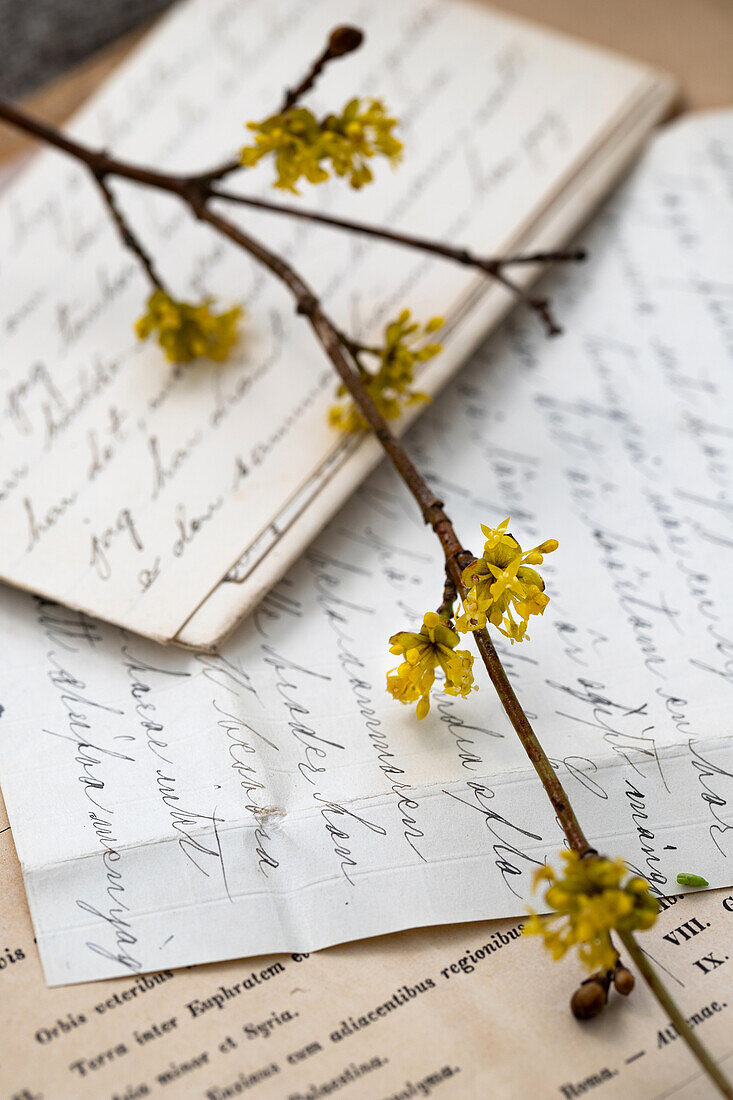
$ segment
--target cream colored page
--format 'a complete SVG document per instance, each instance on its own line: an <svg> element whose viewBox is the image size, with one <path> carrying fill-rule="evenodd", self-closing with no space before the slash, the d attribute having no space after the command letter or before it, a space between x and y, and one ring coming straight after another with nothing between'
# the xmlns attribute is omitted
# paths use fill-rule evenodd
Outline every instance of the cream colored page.
<svg viewBox="0 0 733 1100"><path fill-rule="evenodd" d="M5 579L159 639L171 639L233 564L340 445L324 419L333 388L330 367L284 290L245 257L186 216L177 202L121 183L116 192L176 295L242 300L248 309L241 346L231 365L170 370L154 347L136 345L131 327L146 295L145 279L118 241L90 178L61 154L44 153L5 198L0 211L2 254L2 457L0 573ZM302 71L336 21L364 23L368 41L361 52L329 69L312 100L318 111L359 93L379 93L402 117L406 155L399 172L380 165L375 186L359 196L337 185L310 190L299 202L469 243L494 252L537 212L650 79L646 70L460 2L400 0L381 5L283 0L267 4L190 1L174 14L84 112L75 129L88 140L136 161L179 170L202 168L222 158L244 137L243 121L272 112L286 84ZM371 341L390 317L407 305L421 318L450 311L476 280L469 270L291 221L232 209L231 216L285 252L312 282L339 324ZM274 195L264 168L235 183L253 193Z"/></svg>
<svg viewBox="0 0 733 1100"><path fill-rule="evenodd" d="M332 1094L365 1100L410 1100L423 1096L508 1100L596 1095L603 1098L698 1100L715 1097L676 1032L640 984L626 1002L615 996L600 1018L580 1026L566 1008L569 994L582 976L574 960L553 964L535 941L520 939L518 922L495 921L409 932L304 956L279 955L60 989L44 985L9 829L0 810L0 924L4 949L0 958L0 1095L14 1100L47 1097L57 1100L139 1100L144 1097L220 1100L242 1095L283 1100L314 1100ZM730 1019L733 991L729 958L733 904L729 890L669 899L656 927L642 941L701 1038L728 1069L733 1059Z"/></svg>

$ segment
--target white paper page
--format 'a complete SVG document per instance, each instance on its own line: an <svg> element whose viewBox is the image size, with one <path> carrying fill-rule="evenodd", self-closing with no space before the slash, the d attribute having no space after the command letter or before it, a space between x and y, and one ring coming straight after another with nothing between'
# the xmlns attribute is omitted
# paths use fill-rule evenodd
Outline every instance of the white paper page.
<svg viewBox="0 0 733 1100"><path fill-rule="evenodd" d="M271 951L300 951L416 925L521 914L534 868L561 847L562 835L539 784L478 666L479 691L466 701L438 697L424 723L385 694L389 634L416 626L442 593L440 554L396 477L383 465L217 657L168 649L17 592L5 595L0 772L47 978L53 984ZM623 855L662 895L676 891L676 873L693 870L716 887L733 883L733 731L730 719L731 661L729 465L733 448L729 255L733 113L685 120L662 134L587 237L591 258L584 269L554 275L551 287L567 332L550 343L518 312L408 434L409 449L436 485L466 542L480 548L479 524L512 516L512 528L525 545L558 536L561 548L544 566L551 602L542 620L532 622L532 642L502 649L507 668L588 834L600 850Z"/></svg>
<svg viewBox="0 0 733 1100"><path fill-rule="evenodd" d="M0 205L0 329L3 333L0 516L0 577L163 641L173 638L232 566L284 514L305 486L328 479L334 455L343 460L342 440L324 421L334 387L331 367L283 288L245 256L188 217L176 200L120 182L115 193L177 296L243 300L248 310L241 347L229 366L198 363L176 375L155 346L137 346L131 328L147 294L145 278L121 246L91 178L61 154L46 151ZM357 54L330 67L311 100L319 112L358 94L380 94L403 118L404 165L394 174L384 165L375 185L358 196L339 183L305 191L302 204L465 242L493 254L515 239L659 81L645 68L460 1L396 0L378 6L354 0L281 0L232 4L225 0L191 0L176 11L80 116L75 132L132 160L177 170L199 170L220 160L247 137L242 124L273 112L287 83L302 73L336 22L365 24L368 42ZM370 341L406 305L421 319L440 312L451 318L478 282L471 270L290 220L234 208L230 215L288 255L311 281L338 323ZM262 167L234 183L252 193L273 195L270 169ZM462 355L449 338L442 369L456 369Z"/></svg>

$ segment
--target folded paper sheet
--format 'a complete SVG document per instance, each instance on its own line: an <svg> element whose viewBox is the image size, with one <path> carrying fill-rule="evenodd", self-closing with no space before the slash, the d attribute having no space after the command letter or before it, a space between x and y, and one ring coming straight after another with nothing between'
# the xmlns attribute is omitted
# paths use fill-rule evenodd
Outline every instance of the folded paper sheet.
<svg viewBox="0 0 733 1100"><path fill-rule="evenodd" d="M217 656L163 647L18 591L3 596L0 772L47 978L52 985L271 951L299 951L415 925L521 914L529 897L532 872L563 843L553 814L487 683L467 701L439 697L422 724L385 694L389 634L414 627L442 593L440 554L396 477L382 466ZM719 114L677 124L656 139L641 165L587 235L592 257L583 269L559 273L551 288L567 332L550 343L518 312L409 433L409 446L449 504L460 532L480 546L479 522L497 523L511 511L513 530L530 545L552 535L562 544L545 565L551 604L527 643L505 650L507 666L586 828L599 849L622 855L664 895L674 891L677 872L693 870L715 886L733 883L733 737L729 703L733 630L728 592L733 552L728 486L733 447L729 255L733 115Z"/></svg>
<svg viewBox="0 0 733 1100"><path fill-rule="evenodd" d="M373 441L345 444L324 418L334 390L333 371L286 291L245 255L188 216L176 199L114 181L116 195L176 297L243 301L247 311L240 350L227 366L201 362L174 372L157 347L136 345L132 327L149 291L145 277L122 245L87 171L57 152L43 152L0 204L0 329L3 346L0 440L0 578L160 640L210 647L259 599L345 500L380 454ZM365 48L330 68L309 101L318 113L339 108L354 95L381 95L400 116L406 156L398 171L377 170L377 182L357 195L342 181L303 190L302 205L467 244L488 254L560 243L581 222L663 112L671 93L671 83L644 67L495 13L465 0L396 0L373 6L353 0L192 0L178 8L76 120L75 133L130 160L176 171L202 171L251 138L243 123L275 111L284 85L299 77L337 23L349 20L366 25ZM446 352L421 381L432 392L458 368L510 299L469 268L308 223L231 207L231 217L287 255L312 284L339 325L369 342L406 306L419 318L447 316ZM232 186L277 199L269 166L234 176ZM207 600L234 566L244 582L208 607Z"/></svg>

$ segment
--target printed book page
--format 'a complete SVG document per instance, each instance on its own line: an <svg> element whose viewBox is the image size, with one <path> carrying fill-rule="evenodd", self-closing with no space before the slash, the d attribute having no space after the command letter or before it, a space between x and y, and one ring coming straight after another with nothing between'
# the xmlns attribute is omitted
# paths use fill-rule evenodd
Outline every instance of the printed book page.
<svg viewBox="0 0 733 1100"><path fill-rule="evenodd" d="M25 592L4 592L0 659L5 669L0 728L0 772L47 981L59 985L277 951L301 952L414 926L520 916L531 899L531 876L564 842L553 812L487 682L466 701L438 694L424 722L385 694L385 674L395 663L386 641L395 630L414 629L443 593L440 553L397 478L383 465L217 655L161 646ZM678 872L694 870L716 887L731 886L733 757L729 702L733 627L727 593L733 547L727 491L731 460L730 179L733 115L721 113L678 122L655 139L640 165L586 236L591 257L585 267L555 273L548 285L567 334L549 345L531 318L516 314L409 432L408 447L447 501L459 532L478 549L481 523L497 524L510 512L512 529L525 547L556 536L561 546L544 566L550 603L526 644L500 649L512 681L566 787L585 830L600 850L620 855L662 895L673 893Z"/></svg>
<svg viewBox="0 0 733 1100"><path fill-rule="evenodd" d="M610 1100L714 1100L716 1094L641 981L627 1000L615 998L599 1019L580 1025L568 1013L567 998L583 976L574 959L552 964L536 939L520 938L520 922L505 920L403 933L308 955L294 953L178 970L167 969L69 988L48 989L44 984L18 866L0 798L0 919L5 947L0 960L0 1031L3 1037L0 1092L9 1097L47 1096L60 1100L137 1100L144 1098L223 1100L242 1095L272 1100L313 1100L334 1094L354 1100L416 1100L421 1097L510 1100L525 1096L575 1098L590 1095ZM643 935L643 944L697 1033L725 1068L733 1056L729 1025L733 994L729 957L733 894L722 890L667 898L656 926Z"/></svg>
<svg viewBox="0 0 733 1100"><path fill-rule="evenodd" d="M344 441L325 421L334 390L333 370L284 289L248 257L190 218L176 199L114 180L115 195L176 295L192 301L211 294L224 305L239 300L247 308L241 343L231 363L171 368L158 347L136 343L132 328L148 294L145 277L122 246L92 180L82 167L55 151L41 153L0 202L0 328L2 335L0 454L0 577L17 586L164 642L176 638L198 648L212 647L287 569L377 460L374 442ZM356 195L339 181L303 190L302 205L466 244L488 255L519 247L562 243L610 184L669 102L673 84L644 67L461 0L397 0L368 7L356 0L274 0L270 3L191 0L179 6L77 118L74 133L129 160L174 171L197 171L219 162L247 139L244 123L275 111L285 86L303 73L334 25L348 20L366 26L366 43L358 53L329 67L309 101L318 112L338 107L355 94L381 96L400 117L405 160L395 173L383 165L373 186ZM510 301L467 268L297 220L232 208L229 216L287 255L313 286L339 325L370 343L405 306L419 319L446 316L445 353L423 376L422 387L432 393L447 380ZM262 166L231 179L249 195L276 197L269 168ZM247 584L220 589L221 578L234 576Z"/></svg>

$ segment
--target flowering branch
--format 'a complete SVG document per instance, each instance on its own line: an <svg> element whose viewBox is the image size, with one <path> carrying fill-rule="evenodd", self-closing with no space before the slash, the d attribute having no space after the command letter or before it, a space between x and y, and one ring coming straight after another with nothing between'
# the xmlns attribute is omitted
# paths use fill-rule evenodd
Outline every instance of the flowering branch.
<svg viewBox="0 0 733 1100"><path fill-rule="evenodd" d="M363 40L363 32L357 28L345 24L334 29L323 51L313 63L307 73L294 88L286 90L279 113L283 113L296 105L305 94L312 89L327 64L359 48ZM220 166L198 176L197 179L205 188L241 168L241 160L238 156L225 162Z"/></svg>
<svg viewBox="0 0 733 1100"><path fill-rule="evenodd" d="M211 186L213 181L241 166L240 161L230 163L211 173L186 175L160 172L111 157L105 151L92 149L66 136L12 104L0 100L0 120L68 154L86 166L99 186L115 220L124 244L135 254L156 286L161 284L148 258L122 217L104 184L108 176L117 176L145 186L175 194L194 207L204 206L208 200L217 198L289 216L297 216L319 223L389 241L449 259L462 264L475 267L502 284L542 319L550 335L562 332L550 312L548 299L531 296L503 272L505 267L560 262L577 262L586 259L582 249L548 251L499 257L481 257L466 249L400 232L321 214L219 190Z"/></svg>
<svg viewBox="0 0 733 1100"><path fill-rule="evenodd" d="M733 1098L732 1088L690 1029L633 938L633 930L647 927L653 917L647 884L638 878L623 883L624 866L599 856L585 836L566 793L514 691L488 631L487 620L520 641L529 615L541 613L547 600L541 578L530 567L558 545L552 539L524 555L504 524L487 532L492 544L509 551L505 562L486 554L478 560L461 543L441 500L420 473L367 390L360 352L380 353L379 349L366 348L341 333L305 279L283 258L211 207L212 199L227 200L391 241L477 268L500 283L541 316L549 333L559 332L545 299L533 297L504 272L508 266L582 259L579 251L487 258L436 241L231 194L213 185L243 164L240 159L199 175L174 175L131 164L84 145L37 120L10 104L0 102L0 119L73 157L90 170L126 247L137 257L153 287L148 313L137 325L142 336L155 330L170 359L204 354L223 359L233 341L239 309L215 317L205 304L175 303L164 289L153 262L128 225L107 182L114 176L177 195L197 218L257 259L291 291L297 312L306 318L363 422L372 431L439 541L444 555L446 582L439 611L429 613L416 643L394 635L396 652L428 656L429 691L438 659L445 661L453 679L446 685L454 694L470 691L470 654L455 651L457 635L450 625L455 599L464 601L463 629L471 632L480 657L504 709L549 798L567 840L569 869L566 879L557 881L548 870L540 874L553 880L546 901L571 923L566 934L544 930L545 939L560 936L561 953L572 943L591 943L590 956L604 960L601 977L588 981L588 994L572 998L577 1016L593 1015L603 1005L611 980L622 994L631 991L630 974L621 966L609 934L615 929L658 1001L669 1014L683 1039L725 1096ZM301 82L286 93L280 115L253 126L264 138L247 162L254 163L266 151L285 158L279 169L280 186L291 186L302 175L315 182L326 177L321 160L358 188L372 177L363 159L377 152L396 157L401 147L389 132L394 124L375 101L364 111L354 100L338 115L319 122L308 111L295 118L292 110L329 62L357 48L363 37L356 28L338 28ZM509 601L522 608L520 624L513 621ZM399 332L412 331L407 316ZM407 351L408 364L421 354Z"/></svg>
<svg viewBox="0 0 733 1100"><path fill-rule="evenodd" d="M307 317L316 335L358 410L372 431L415 500L426 524L430 525L439 540L444 554L446 571L458 593L464 598L467 593L462 571L474 556L461 544L441 501L421 474L368 395L336 327L325 313L318 299L304 279L283 259L272 252L263 244L203 204L193 209L197 217L212 226L261 262L289 288L295 300L297 312ZM575 850L584 855L593 851L582 831L569 800L514 691L487 630L474 632L475 644L505 710L552 803L568 841Z"/></svg>

